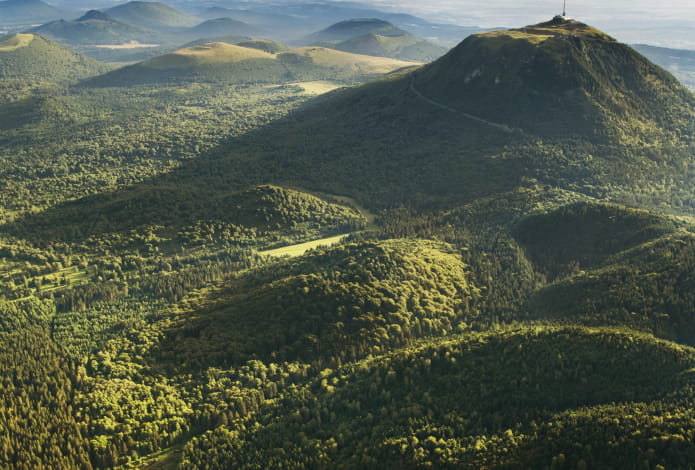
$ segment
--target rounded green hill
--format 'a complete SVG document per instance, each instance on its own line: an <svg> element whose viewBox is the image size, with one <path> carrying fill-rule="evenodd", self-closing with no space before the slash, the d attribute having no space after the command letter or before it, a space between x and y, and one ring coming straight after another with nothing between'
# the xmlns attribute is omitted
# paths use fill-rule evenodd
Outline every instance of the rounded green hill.
<svg viewBox="0 0 695 470"><path fill-rule="evenodd" d="M22 34L16 34L0 39L0 79L35 79L60 82L65 81L74 81L105 72L109 67L97 61L35 34L26 33Z"/></svg>
<svg viewBox="0 0 695 470"><path fill-rule="evenodd" d="M480 33L472 35L431 66L415 74L415 83L425 95L462 111L491 121L526 130L534 134L557 137L582 135L591 139L610 138L621 132L619 128L643 128L646 133L650 128L671 127L671 117L683 109L683 101L693 103L692 96L669 74L628 47L593 27L571 20L555 20L524 28Z"/></svg>

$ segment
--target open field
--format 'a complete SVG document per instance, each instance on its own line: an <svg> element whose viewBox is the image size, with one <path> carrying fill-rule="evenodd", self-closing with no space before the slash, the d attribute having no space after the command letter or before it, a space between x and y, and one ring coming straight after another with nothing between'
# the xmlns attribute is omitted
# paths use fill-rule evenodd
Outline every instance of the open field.
<svg viewBox="0 0 695 470"><path fill-rule="evenodd" d="M0 43L0 51L6 52L13 51L26 46L30 44L34 40L35 36L30 34L17 34L1 42Z"/></svg>
<svg viewBox="0 0 695 470"><path fill-rule="evenodd" d="M160 47L160 44L145 44L137 42L129 42L131 43L123 44L97 45L94 45L94 47L104 49L120 50L142 48L151 48Z"/></svg>
<svg viewBox="0 0 695 470"><path fill-rule="evenodd" d="M259 251L257 254L274 257L297 257L303 255L308 251L320 247L331 246L339 243L349 236L351 234L343 234L340 235L324 238L312 241L264 251Z"/></svg>
<svg viewBox="0 0 695 470"><path fill-rule="evenodd" d="M314 81L298 82L293 84L302 88L306 93L310 94L314 94L318 95L329 92L341 87L342 85L329 81L323 80L317 80L319 81Z"/></svg>

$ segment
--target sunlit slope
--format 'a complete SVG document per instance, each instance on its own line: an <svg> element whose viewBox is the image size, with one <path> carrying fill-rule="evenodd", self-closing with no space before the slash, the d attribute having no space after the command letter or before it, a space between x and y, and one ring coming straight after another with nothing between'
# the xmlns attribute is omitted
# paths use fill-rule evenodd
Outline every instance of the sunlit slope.
<svg viewBox="0 0 695 470"><path fill-rule="evenodd" d="M264 49L275 50L272 44L250 43L245 47L222 42L216 42L189 47L124 68L94 79L87 85L100 86L123 86L145 83L163 83L175 81L224 81L232 83L282 83L296 81L329 79L351 82L374 77L408 65L413 63L390 59L352 54L319 47L308 47L273 53L264 51Z"/></svg>
<svg viewBox="0 0 695 470"><path fill-rule="evenodd" d="M16 34L5 38L3 40L0 44L0 51L5 52L15 51L26 47L30 45L37 36L30 34Z"/></svg>
<svg viewBox="0 0 695 470"><path fill-rule="evenodd" d="M87 82L87 86L128 86L149 83L163 83L181 81L214 80L225 80L241 83L248 81L279 81L288 72L272 55L259 50L237 46L222 42L216 42L189 47L117 70L96 78Z"/></svg>
<svg viewBox="0 0 695 470"><path fill-rule="evenodd" d="M225 64L232 64L254 59L272 59L271 55L254 49L237 46L225 43L212 43L204 45L191 47L179 50L170 54L155 58L147 62L148 66L156 70L187 69L198 66Z"/></svg>
<svg viewBox="0 0 695 470"><path fill-rule="evenodd" d="M109 69L107 66L65 47L34 34L16 34L0 39L0 78L7 79L19 79L57 81L75 81L82 78L99 74Z"/></svg>
<svg viewBox="0 0 695 470"><path fill-rule="evenodd" d="M249 39L237 43L238 46L257 49L273 54L275 54L279 52L287 49L287 46L275 41L264 39Z"/></svg>
<svg viewBox="0 0 695 470"><path fill-rule="evenodd" d="M333 50L326 48L309 46L279 53L278 57L291 71L294 75L306 79L312 75L314 69L316 74L324 75L326 79L333 76L337 78L344 77L348 79L356 79L360 77L369 77L373 78L401 68L416 65L412 62L380 57L376 57Z"/></svg>
<svg viewBox="0 0 695 470"><path fill-rule="evenodd" d="M169 329L168 339L161 346L160 357L174 369L183 370L214 366L219 367L245 363L248 359L335 362L351 361L427 336L442 336L454 331L461 322L476 316L475 303L479 291L467 280L466 268L450 245L435 242L399 239L395 240L363 242L319 250L299 258L244 275L184 316Z"/></svg>
<svg viewBox="0 0 695 470"><path fill-rule="evenodd" d="M624 331L577 328L552 328L539 327L466 336L412 347L336 370L325 369L319 377L257 415L249 425L231 430L221 427L192 442L185 450L186 469L224 467L241 469L262 467L401 468L551 468L560 462L568 468L613 467L636 468L644 464L681 466L695 451L687 423L694 415L687 403L693 397L689 382L695 357L689 348ZM674 452L664 450L674 444Z"/></svg>

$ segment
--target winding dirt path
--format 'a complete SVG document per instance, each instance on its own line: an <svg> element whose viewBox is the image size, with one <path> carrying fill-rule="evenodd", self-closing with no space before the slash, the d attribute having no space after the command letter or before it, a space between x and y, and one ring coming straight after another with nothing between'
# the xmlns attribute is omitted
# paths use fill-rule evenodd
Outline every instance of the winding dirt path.
<svg viewBox="0 0 695 470"><path fill-rule="evenodd" d="M495 123L471 114L463 112L432 99L424 95L416 88L413 74L411 72L410 77L410 90L420 99L432 105L445 110L482 123L511 134L520 134L525 135L522 129L513 128L504 124Z"/></svg>

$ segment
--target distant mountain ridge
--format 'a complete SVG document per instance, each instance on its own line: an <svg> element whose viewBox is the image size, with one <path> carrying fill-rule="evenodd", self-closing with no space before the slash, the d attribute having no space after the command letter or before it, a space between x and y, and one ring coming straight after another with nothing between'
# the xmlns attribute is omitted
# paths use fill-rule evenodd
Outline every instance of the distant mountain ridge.
<svg viewBox="0 0 695 470"><path fill-rule="evenodd" d="M416 36L384 20L373 18L366 19L353 19L339 22L303 38L301 42L353 53L423 62L429 62L444 54L448 49Z"/></svg>
<svg viewBox="0 0 695 470"><path fill-rule="evenodd" d="M475 26L460 26L452 24L434 24L415 16L390 12L347 3L312 3L304 5L279 3L266 5L259 3L249 3L228 8L217 7L199 8L198 15L205 18L230 17L262 28L280 36L277 40L307 44L318 41L305 38L330 24L344 21L348 18L379 18L413 34L430 39L435 39L449 45L457 43L466 36L483 29Z"/></svg>
<svg viewBox="0 0 695 470"><path fill-rule="evenodd" d="M337 80L347 83L369 77L373 77L413 64L395 59L380 58L343 52L319 47L309 47L286 50L275 42L251 41L243 47L222 42L216 42L190 46L137 64L130 65L85 82L85 86L125 86L133 84L202 81L223 81L231 83L280 83L310 80Z"/></svg>
<svg viewBox="0 0 695 470"><path fill-rule="evenodd" d="M634 44L632 47L647 58L670 72L684 84L695 92L695 50L686 50L667 48L641 44Z"/></svg>
<svg viewBox="0 0 695 470"><path fill-rule="evenodd" d="M367 34L378 34L382 36L399 36L407 34L405 31L384 20L373 18L367 18L365 19L353 19L339 22L330 26L307 37L304 41L309 44L327 41L343 41Z"/></svg>
<svg viewBox="0 0 695 470"><path fill-rule="evenodd" d="M6 0L0 2L0 20L3 23L33 23L57 19L71 15L72 12L55 7L40 0Z"/></svg>
<svg viewBox="0 0 695 470"><path fill-rule="evenodd" d="M406 60L429 62L441 56L448 51L446 48L408 33L392 36L386 36L373 33L363 35L338 42L324 42L318 44L338 50L355 53L385 57L389 57Z"/></svg>
<svg viewBox="0 0 695 470"><path fill-rule="evenodd" d="M232 35L249 36L257 36L262 32L259 28L231 18L224 17L205 21L191 28L187 33L201 37L211 37Z"/></svg>
<svg viewBox="0 0 695 470"><path fill-rule="evenodd" d="M93 10L88 10L85 14L76 20L75 21L79 22L83 21L94 20L109 21L113 20L109 15L101 11L92 9Z"/></svg>
<svg viewBox="0 0 695 470"><path fill-rule="evenodd" d="M190 27L194 26L200 23L200 19L180 11L163 3L155 2L133 1L110 8L105 11L108 15L118 20L140 27L151 29Z"/></svg>
<svg viewBox="0 0 695 470"><path fill-rule="evenodd" d="M58 20L43 25L30 30L35 33L40 34L50 39L68 44L83 45L106 44L119 44L131 41L146 41L154 39L154 34L146 29L119 21L105 13L95 10L91 10L75 21Z"/></svg>

